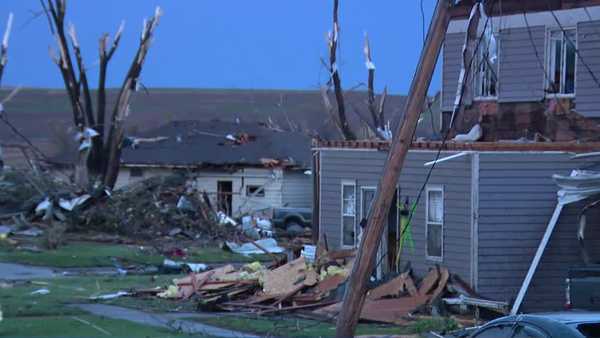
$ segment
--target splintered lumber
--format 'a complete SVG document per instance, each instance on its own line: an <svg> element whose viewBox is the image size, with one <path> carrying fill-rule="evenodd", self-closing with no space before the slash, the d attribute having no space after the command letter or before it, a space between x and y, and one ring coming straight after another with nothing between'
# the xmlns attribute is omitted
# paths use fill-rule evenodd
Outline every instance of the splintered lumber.
<svg viewBox="0 0 600 338"><path fill-rule="evenodd" d="M377 287L370 291L367 295L368 299L375 300L390 296L397 297L407 290L407 280L410 279L412 280L408 272L406 272L393 279Z"/></svg>
<svg viewBox="0 0 600 338"><path fill-rule="evenodd" d="M306 270L307 270L304 257L300 257L300 258L265 273L264 278L263 290L265 294L272 295L285 295L291 292L297 288L297 282L303 280L306 276Z"/></svg>
<svg viewBox="0 0 600 338"><path fill-rule="evenodd" d="M449 274L450 276L448 269L444 267L440 267L440 277L438 281L438 284L436 288L432 293L430 296L429 304L430 303L436 300L442 293L445 289L449 279Z"/></svg>
<svg viewBox="0 0 600 338"><path fill-rule="evenodd" d="M439 272L437 267L434 268L433 267L422 281L419 287L418 291L420 295L425 295L429 293L434 288L440 277Z"/></svg>
<svg viewBox="0 0 600 338"><path fill-rule="evenodd" d="M405 119L395 132L383 172L379 181L376 196L372 204L369 214L365 233L361 242L352 273L350 277L344 298L344 305L338 319L336 329L336 337L349 337L354 336L354 331L360 315L362 306L365 301L367 281L374 268L375 262L374 258L378 250L384 227L396 190L396 185L400 176L405 159L412 141L432 77L443 43L450 20L449 7L451 2L444 0L438 0L432 19L427 36L411 86L405 109Z"/></svg>
<svg viewBox="0 0 600 338"><path fill-rule="evenodd" d="M346 279L345 275L341 275L337 274L339 275L334 275L325 279L318 283L315 289L315 292L321 294L325 294L338 288L340 284L342 284Z"/></svg>

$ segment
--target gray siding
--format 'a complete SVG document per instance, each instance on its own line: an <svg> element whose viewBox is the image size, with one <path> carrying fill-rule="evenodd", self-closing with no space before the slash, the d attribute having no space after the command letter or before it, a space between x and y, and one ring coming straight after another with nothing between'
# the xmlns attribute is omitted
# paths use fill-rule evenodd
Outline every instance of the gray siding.
<svg viewBox="0 0 600 338"><path fill-rule="evenodd" d="M308 208L312 207L313 190L312 175L305 175L303 171L284 171L282 187L282 204L285 206L303 208Z"/></svg>
<svg viewBox="0 0 600 338"><path fill-rule="evenodd" d="M442 99L441 103L442 107L442 111L451 111L453 110L461 67L462 50L464 45L466 33L448 33L446 36L443 47L443 53L442 76L443 81L442 86Z"/></svg>
<svg viewBox="0 0 600 338"><path fill-rule="evenodd" d="M434 171L429 183L444 186L444 256L442 264L446 266L454 273L458 274L466 281L470 281L470 260L471 202L470 198L471 186L471 156L464 156L438 165ZM361 151L327 149L321 151L321 229L327 236L328 243L331 248L339 248L341 241L341 180L355 180L358 192L361 186L377 186L387 153L375 151ZM423 163L433 160L436 152L411 151L408 155L399 182L401 200L408 196L411 203L415 201L418 191L425 179L428 168ZM417 276L422 276L436 263L425 259L425 195L420 201L413 219L414 252L405 247L401 260L405 263L410 261ZM447 156L454 153L444 152L441 156Z"/></svg>
<svg viewBox="0 0 600 338"><path fill-rule="evenodd" d="M597 79L600 79L600 21L594 21L590 22L582 22L578 24L578 48L581 58L577 58L576 89L576 111L587 117L600 117L600 89L590 73L581 60L582 58L590 68Z"/></svg>
<svg viewBox="0 0 600 338"><path fill-rule="evenodd" d="M578 165L569 159L569 154L545 153L481 153L480 158L478 261L478 291L482 296L497 300L512 302L516 296L555 207L557 188L552 179L553 173L567 174ZM580 206L575 205L565 207L523 303L522 311L560 310L564 303L564 281L569 266L581 263L576 236L577 227L575 219ZM591 235L597 238L598 231Z"/></svg>
<svg viewBox="0 0 600 338"><path fill-rule="evenodd" d="M527 28L512 28L503 30L500 35L499 90L498 99L503 102L536 101L543 99L544 95L544 73L536 56ZM545 39L545 26L536 26L531 28L531 33L540 58L544 63Z"/></svg>

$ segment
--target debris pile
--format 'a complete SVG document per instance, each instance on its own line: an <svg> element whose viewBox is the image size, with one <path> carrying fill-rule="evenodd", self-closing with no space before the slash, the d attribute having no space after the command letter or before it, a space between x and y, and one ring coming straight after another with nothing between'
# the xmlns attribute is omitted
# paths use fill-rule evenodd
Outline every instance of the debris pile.
<svg viewBox="0 0 600 338"><path fill-rule="evenodd" d="M106 231L114 231L128 235L134 235L138 238L154 238L158 235L179 235L193 239L201 235L204 239L227 239L231 232L231 226L227 224L219 224L217 217L212 208L209 200L193 187L186 175L173 175L162 177L154 177L134 184L125 189L115 192L106 199L96 202L94 206L74 215L73 225L87 230L92 229Z"/></svg>
<svg viewBox="0 0 600 338"><path fill-rule="evenodd" d="M352 250L322 252L311 264L303 255L283 265L276 261L269 268L258 262L247 264L237 269L231 264L196 273L191 273L183 278L175 279L173 285L153 290L152 295L156 297L197 302L198 308L207 311L222 311L245 312L261 315L271 315L300 311L305 315L310 315L333 320L339 312L346 286L346 281L351 271L356 252ZM446 267L435 266L417 283L409 270L372 285L366 296L360 319L364 321L403 325L420 318L434 314L461 313L461 309L452 309L458 304L462 309L466 303L460 303L463 299L477 300L476 296L459 277L451 274ZM480 304L486 305L479 298ZM132 295L139 294L133 290Z"/></svg>

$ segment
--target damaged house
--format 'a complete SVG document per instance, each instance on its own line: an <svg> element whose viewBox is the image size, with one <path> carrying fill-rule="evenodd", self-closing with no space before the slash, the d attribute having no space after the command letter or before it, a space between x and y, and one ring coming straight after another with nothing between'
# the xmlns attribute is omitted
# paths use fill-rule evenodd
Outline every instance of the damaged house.
<svg viewBox="0 0 600 338"><path fill-rule="evenodd" d="M279 207L310 207L312 200L312 191L310 138L302 133L277 130L258 123L236 123L216 121L209 122L193 121L173 121L163 126L129 139L129 146L123 150L122 162L116 187L123 187L128 184L154 176L171 174L175 171L190 173L195 177L196 188L200 191L206 191L219 209L234 217L248 212Z"/></svg>
<svg viewBox="0 0 600 338"><path fill-rule="evenodd" d="M581 230L579 220L583 208L594 199L587 198L557 207L559 188L552 175L568 176L576 169L597 170L597 162L575 154L600 151L598 120L600 111L600 1L487 1L485 5L490 24L484 28L485 16L480 22L479 32L483 32L484 42L475 55L472 74L467 78L463 103L451 129L450 122L456 99L469 16L474 1L462 1L454 8L444 44L442 58L441 125L443 134L450 128L450 140L446 143L419 138L413 143L404 163L375 262L377 277L410 267L416 276L424 276L434 265L443 265L466 282L482 298L501 302L519 312L563 310L569 269L584 264L582 245L578 238L578 231L584 232L589 262L600 262L600 210L591 208L586 216L587 225ZM322 141L313 143L315 174L315 224L319 224L319 239L332 248L357 248L385 164L390 143L382 141ZM464 137L451 140L457 133Z"/></svg>
<svg viewBox="0 0 600 338"><path fill-rule="evenodd" d="M485 30L484 41L475 53L470 79L463 99L464 111L455 121L454 132L465 133L479 123L483 131L482 140L491 141L525 138L530 139L558 141L578 140L582 141L597 140L600 130L597 126L600 112L600 1L587 1L562 0L558 1L486 1L486 11L491 19L480 18L479 31ZM443 113L444 129L448 127L456 96L469 13L474 1L460 1L461 5L454 8L444 43L442 61L441 109Z"/></svg>

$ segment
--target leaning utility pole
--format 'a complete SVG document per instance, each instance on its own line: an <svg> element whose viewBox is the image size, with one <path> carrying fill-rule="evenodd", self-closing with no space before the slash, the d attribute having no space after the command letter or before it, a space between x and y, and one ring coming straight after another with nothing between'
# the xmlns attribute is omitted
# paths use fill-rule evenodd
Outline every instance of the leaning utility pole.
<svg viewBox="0 0 600 338"><path fill-rule="evenodd" d="M449 7L452 1L446 0L438 0L432 21L429 28L425 45L422 51L417 69L411 85L408 101L405 108L405 117L404 121L395 133L382 176L379 182L376 196L371 209L369 213L365 236L361 242L347 286L341 311L337 320L336 337L352 337L361 312L365 297L365 288L369 277L373 271L377 249L380 243L384 221L387 217L392 201L398 179L407 153L410 147L419 116L423 108L424 101L445 36L450 19Z"/></svg>

